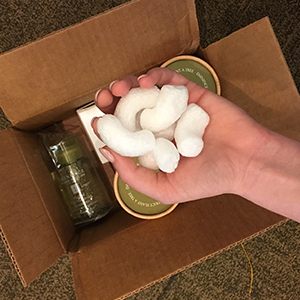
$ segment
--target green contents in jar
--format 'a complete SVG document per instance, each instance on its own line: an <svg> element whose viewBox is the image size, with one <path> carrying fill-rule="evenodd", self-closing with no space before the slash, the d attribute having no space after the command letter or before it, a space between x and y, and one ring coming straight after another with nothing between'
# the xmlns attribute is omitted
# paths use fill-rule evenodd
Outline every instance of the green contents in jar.
<svg viewBox="0 0 300 300"><path fill-rule="evenodd" d="M76 136L69 135L56 143L47 145L46 147L55 167L51 173L54 180L62 195L65 204L75 226L81 226L96 221L106 215L112 208L112 204L109 193L105 185L98 175L88 156L87 155L83 145Z"/></svg>

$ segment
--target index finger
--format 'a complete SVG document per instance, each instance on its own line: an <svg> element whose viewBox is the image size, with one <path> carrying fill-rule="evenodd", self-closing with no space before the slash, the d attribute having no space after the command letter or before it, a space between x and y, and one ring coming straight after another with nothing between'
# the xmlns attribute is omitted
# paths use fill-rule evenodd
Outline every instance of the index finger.
<svg viewBox="0 0 300 300"><path fill-rule="evenodd" d="M196 103L207 90L203 87L190 80L184 76L170 69L164 68L158 67L160 68L155 68L150 70L147 74L139 78L139 83L141 87L146 88L150 88L156 85L184 85L188 89L189 93L189 103Z"/></svg>
<svg viewBox="0 0 300 300"><path fill-rule="evenodd" d="M111 83L109 88L107 89L100 90L96 93L95 98L95 103L98 108L105 113L108 113L113 114L116 106L120 98L121 97L127 94L131 88L138 87L138 82L136 77L134 76L127 76L123 78L124 79L114 81Z"/></svg>

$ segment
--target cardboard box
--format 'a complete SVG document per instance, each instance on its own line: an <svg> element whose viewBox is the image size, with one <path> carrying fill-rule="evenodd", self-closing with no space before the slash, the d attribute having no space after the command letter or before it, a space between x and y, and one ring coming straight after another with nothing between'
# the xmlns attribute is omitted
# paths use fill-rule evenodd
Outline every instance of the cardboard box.
<svg viewBox="0 0 300 300"><path fill-rule="evenodd" d="M269 212L239 197L232 195L224 195L180 205L169 216L153 221L145 221L132 217L122 210L118 210L93 226L87 227L76 235L39 153L35 136L32 132L47 125L75 114L75 109L93 100L94 94L99 88L106 87L111 81L129 74L139 75L177 55L195 53L209 62L217 72L221 82L223 95L244 109L257 121L275 131L300 141L298 122L300 116L299 95L267 17L203 49L199 49L199 34L194 2L190 0L135 0L95 17L0 56L0 105L15 127L0 132L1 151L0 156L0 231L3 239L24 285L29 284L64 253L70 252L77 299L114 299L123 297L186 268L223 249L263 230L283 220L281 216Z"/></svg>

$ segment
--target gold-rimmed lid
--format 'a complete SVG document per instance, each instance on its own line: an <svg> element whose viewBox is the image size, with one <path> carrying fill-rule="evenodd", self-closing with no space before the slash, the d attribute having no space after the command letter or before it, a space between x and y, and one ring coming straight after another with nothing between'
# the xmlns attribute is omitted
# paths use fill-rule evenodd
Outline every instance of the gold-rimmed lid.
<svg viewBox="0 0 300 300"><path fill-rule="evenodd" d="M201 59L197 57L189 55L183 55L172 58L161 65L161 66L175 71L181 74L189 79L194 82L206 88L219 95L221 94L221 88L219 79L215 71L208 63Z"/></svg>
<svg viewBox="0 0 300 300"><path fill-rule="evenodd" d="M138 218L145 219L155 219L160 218L170 213L175 209L178 204L165 205L152 198L145 195L137 191L122 181L117 172L114 178L114 189L117 200L122 208L127 212L132 215Z"/></svg>

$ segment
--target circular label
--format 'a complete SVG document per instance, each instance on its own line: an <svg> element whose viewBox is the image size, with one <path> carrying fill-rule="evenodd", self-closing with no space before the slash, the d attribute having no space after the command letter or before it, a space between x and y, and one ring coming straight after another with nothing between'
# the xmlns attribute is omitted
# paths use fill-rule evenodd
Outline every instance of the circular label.
<svg viewBox="0 0 300 300"><path fill-rule="evenodd" d="M125 205L131 210L139 214L148 215L156 215L165 212L174 205L166 205L162 204L156 200L141 193L135 190L125 183L118 176L117 182L117 186L119 195Z"/></svg>
<svg viewBox="0 0 300 300"><path fill-rule="evenodd" d="M187 59L182 59L174 61L167 65L165 67L177 72L181 74L190 80L205 88L206 88L215 93L217 93L217 88L216 83L213 76L209 70L203 65L196 61Z"/></svg>

